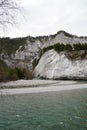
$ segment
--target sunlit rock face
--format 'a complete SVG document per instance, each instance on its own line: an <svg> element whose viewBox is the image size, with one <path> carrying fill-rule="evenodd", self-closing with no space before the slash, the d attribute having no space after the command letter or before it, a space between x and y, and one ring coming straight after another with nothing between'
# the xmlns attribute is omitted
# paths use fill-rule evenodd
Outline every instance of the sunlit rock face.
<svg viewBox="0 0 87 130"><path fill-rule="evenodd" d="M87 77L87 60L77 60L73 61L68 59L64 54L58 54L55 50L51 50L47 52L41 57L41 58L39 62L34 71L35 78L36 77L40 77L50 79L83 79Z"/></svg>

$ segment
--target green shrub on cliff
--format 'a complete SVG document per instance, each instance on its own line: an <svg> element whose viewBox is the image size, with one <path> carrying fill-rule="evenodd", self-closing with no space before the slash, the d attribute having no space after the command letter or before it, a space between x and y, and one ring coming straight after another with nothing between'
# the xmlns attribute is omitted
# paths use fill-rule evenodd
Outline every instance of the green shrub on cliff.
<svg viewBox="0 0 87 130"><path fill-rule="evenodd" d="M42 50L42 54L52 49L55 49L58 53L62 51L68 51L69 52L74 51L87 50L87 44L85 43L86 44L77 43L72 45L70 44L69 44L58 43L44 48Z"/></svg>
<svg viewBox="0 0 87 130"><path fill-rule="evenodd" d="M72 51L73 49L72 45L68 44L64 45L63 43L58 43L44 48L42 50L43 54L44 53L49 50L54 49L58 52L65 51Z"/></svg>

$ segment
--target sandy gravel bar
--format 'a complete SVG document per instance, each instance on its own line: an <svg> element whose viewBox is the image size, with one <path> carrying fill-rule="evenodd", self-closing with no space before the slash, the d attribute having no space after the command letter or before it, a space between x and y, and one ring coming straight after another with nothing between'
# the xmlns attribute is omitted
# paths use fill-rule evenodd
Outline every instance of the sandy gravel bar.
<svg viewBox="0 0 87 130"><path fill-rule="evenodd" d="M85 83L76 83L73 81L69 82L71 81L60 81L55 83L55 81L51 82L52 81L47 82L49 81L43 81L45 83L47 84L48 83L52 83L49 85L49 84L47 86L43 85L44 86L40 85L39 87L30 87L26 88L28 87L24 88L15 88L11 89L13 88L9 89L11 88L7 89L0 89L0 95L8 95L23 94L36 93L51 92L63 91L67 90L71 90L75 89L73 90L78 89L87 89L87 84ZM42 81L40 81L38 82L41 83ZM37 81L36 82L37 84Z"/></svg>
<svg viewBox="0 0 87 130"><path fill-rule="evenodd" d="M0 88L19 88L22 87L20 88L25 87L36 87L42 85L48 85L58 83L60 82L56 80L39 80L35 79L33 80L22 80L12 81L4 83L0 83Z"/></svg>

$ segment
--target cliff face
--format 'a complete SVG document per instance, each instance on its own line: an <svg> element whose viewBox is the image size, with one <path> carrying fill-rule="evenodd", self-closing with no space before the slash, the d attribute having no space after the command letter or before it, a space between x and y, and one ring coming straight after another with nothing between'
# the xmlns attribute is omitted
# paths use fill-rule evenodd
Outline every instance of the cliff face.
<svg viewBox="0 0 87 130"><path fill-rule="evenodd" d="M43 53L44 48L50 47L51 45L51 49L52 49L52 45L53 46L60 43L61 44L66 45L68 44L72 46L74 44L87 44L87 37L78 37L65 32L66 31L59 31L57 34L53 35L38 37L30 37L13 39L8 38L6 39L4 38L0 39L0 59L4 61L8 66L15 67L20 67L34 69L35 67L35 75L37 76L49 78L53 78L66 77L66 76L71 77L79 77L80 74L80 77L86 77L86 71L84 71L86 68L86 61L87 57L85 53L85 55L85 57L83 52L79 53L80 52L76 53L72 51L72 53L64 53L67 51L62 52L59 54L54 50L51 50L50 49ZM79 56L77 55L80 55L84 58L82 58ZM37 66L37 64L39 60L39 64ZM71 60L75 59L74 60L74 61ZM83 70L84 74L82 72ZM72 48L73 50L73 47ZM79 71L76 71L77 70Z"/></svg>
<svg viewBox="0 0 87 130"><path fill-rule="evenodd" d="M39 62L34 71L34 73L36 77L40 77L50 79L86 79L87 77L87 61L86 59L82 60L80 59L72 60L68 59L65 55L65 53L61 53L59 54L54 50L50 50L46 52L41 58Z"/></svg>

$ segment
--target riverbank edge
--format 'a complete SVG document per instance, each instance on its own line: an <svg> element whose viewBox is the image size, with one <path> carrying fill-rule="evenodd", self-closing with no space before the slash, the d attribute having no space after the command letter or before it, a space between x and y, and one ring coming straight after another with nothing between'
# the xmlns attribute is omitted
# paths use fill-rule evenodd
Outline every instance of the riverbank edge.
<svg viewBox="0 0 87 130"><path fill-rule="evenodd" d="M27 85L24 89L24 87L18 88L12 88L14 89L10 88L0 89L0 95L16 95L23 94L36 93L51 92L63 91L70 90L85 89L87 89L87 83L76 83L73 81L69 82L71 81L64 81L62 82L58 82L53 84L53 83L49 85L45 86L45 84L41 85L40 85L37 87L27 87Z"/></svg>
<svg viewBox="0 0 87 130"><path fill-rule="evenodd" d="M41 86L46 85L55 84L61 82L57 80L41 80L35 79L33 80L18 80L14 81L4 82L0 83L0 89L5 89L9 88L7 89L11 88L9 89L18 88L24 88L29 87L29 88L33 87L37 87L43 85Z"/></svg>

